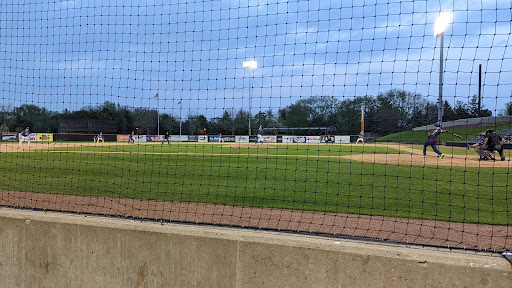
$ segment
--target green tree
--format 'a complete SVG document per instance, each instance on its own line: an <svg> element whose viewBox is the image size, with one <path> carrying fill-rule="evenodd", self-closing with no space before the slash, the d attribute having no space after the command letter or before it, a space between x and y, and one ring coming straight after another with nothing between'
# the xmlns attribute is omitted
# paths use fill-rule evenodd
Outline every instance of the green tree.
<svg viewBox="0 0 512 288"><path fill-rule="evenodd" d="M45 108L41 108L35 105L31 104L23 104L22 106L15 108L13 113L14 119L14 126L16 131L19 132L28 126L34 132L57 132L58 128L57 121L57 113L50 111Z"/></svg>

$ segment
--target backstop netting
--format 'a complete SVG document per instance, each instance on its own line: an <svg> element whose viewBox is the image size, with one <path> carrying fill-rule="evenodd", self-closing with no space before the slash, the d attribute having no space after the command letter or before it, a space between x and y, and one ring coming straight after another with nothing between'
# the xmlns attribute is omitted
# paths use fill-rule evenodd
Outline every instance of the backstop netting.
<svg viewBox="0 0 512 288"><path fill-rule="evenodd" d="M492 251L512 251L512 182L510 157L512 122L512 2L494 0L466 1L363 1L283 0L69 1L3 0L0 6L0 206L121 216L141 219L185 222L290 231Z"/></svg>

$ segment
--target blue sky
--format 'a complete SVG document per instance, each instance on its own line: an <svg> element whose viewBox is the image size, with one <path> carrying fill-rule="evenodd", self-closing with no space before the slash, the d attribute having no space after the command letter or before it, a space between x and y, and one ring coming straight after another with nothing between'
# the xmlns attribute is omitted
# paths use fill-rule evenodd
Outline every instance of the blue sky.
<svg viewBox="0 0 512 288"><path fill-rule="evenodd" d="M445 59L444 98L452 104L459 100L467 102L472 95L478 93L478 65L482 63L484 105L495 114L502 109L503 104L512 100L512 5L510 0L442 1L345 0L299 1L287 0L154 1L92 0L63 1L27 0L3 0L0 5L0 105L18 106L25 103L33 103L53 110L76 109L109 101L133 107L159 107L159 111L179 115L180 100L183 114L204 114L208 117L220 116L222 112L248 108L250 86L252 93L252 112L283 107L301 98L318 95L332 96L342 100L356 96L375 95L393 88L422 93L434 102L438 96L440 39L433 36L433 25L440 11L453 11L454 20L445 33ZM242 62L256 59L259 67L252 72L242 68ZM158 104L154 97L158 93Z"/></svg>

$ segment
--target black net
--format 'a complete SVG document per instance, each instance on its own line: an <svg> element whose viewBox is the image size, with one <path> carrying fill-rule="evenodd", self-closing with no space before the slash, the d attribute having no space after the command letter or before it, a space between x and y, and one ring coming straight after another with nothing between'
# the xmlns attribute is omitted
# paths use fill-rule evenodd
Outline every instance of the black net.
<svg viewBox="0 0 512 288"><path fill-rule="evenodd" d="M510 1L282 1L278 0L206 1L34 1L4 0L0 5L0 205L129 217L282 230L504 252L512 249L512 199L510 154L512 127L512 5ZM446 22L446 27L434 25L437 20Z"/></svg>

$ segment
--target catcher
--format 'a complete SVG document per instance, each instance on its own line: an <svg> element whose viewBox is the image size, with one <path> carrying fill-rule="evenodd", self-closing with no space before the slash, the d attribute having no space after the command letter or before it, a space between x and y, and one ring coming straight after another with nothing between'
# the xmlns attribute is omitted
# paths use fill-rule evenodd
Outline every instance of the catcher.
<svg viewBox="0 0 512 288"><path fill-rule="evenodd" d="M478 155L480 156L479 161L491 160L495 160L494 156L487 150L484 147L486 136L485 132L481 132L479 135L479 139L476 143L472 145L468 145L467 149L473 148Z"/></svg>

